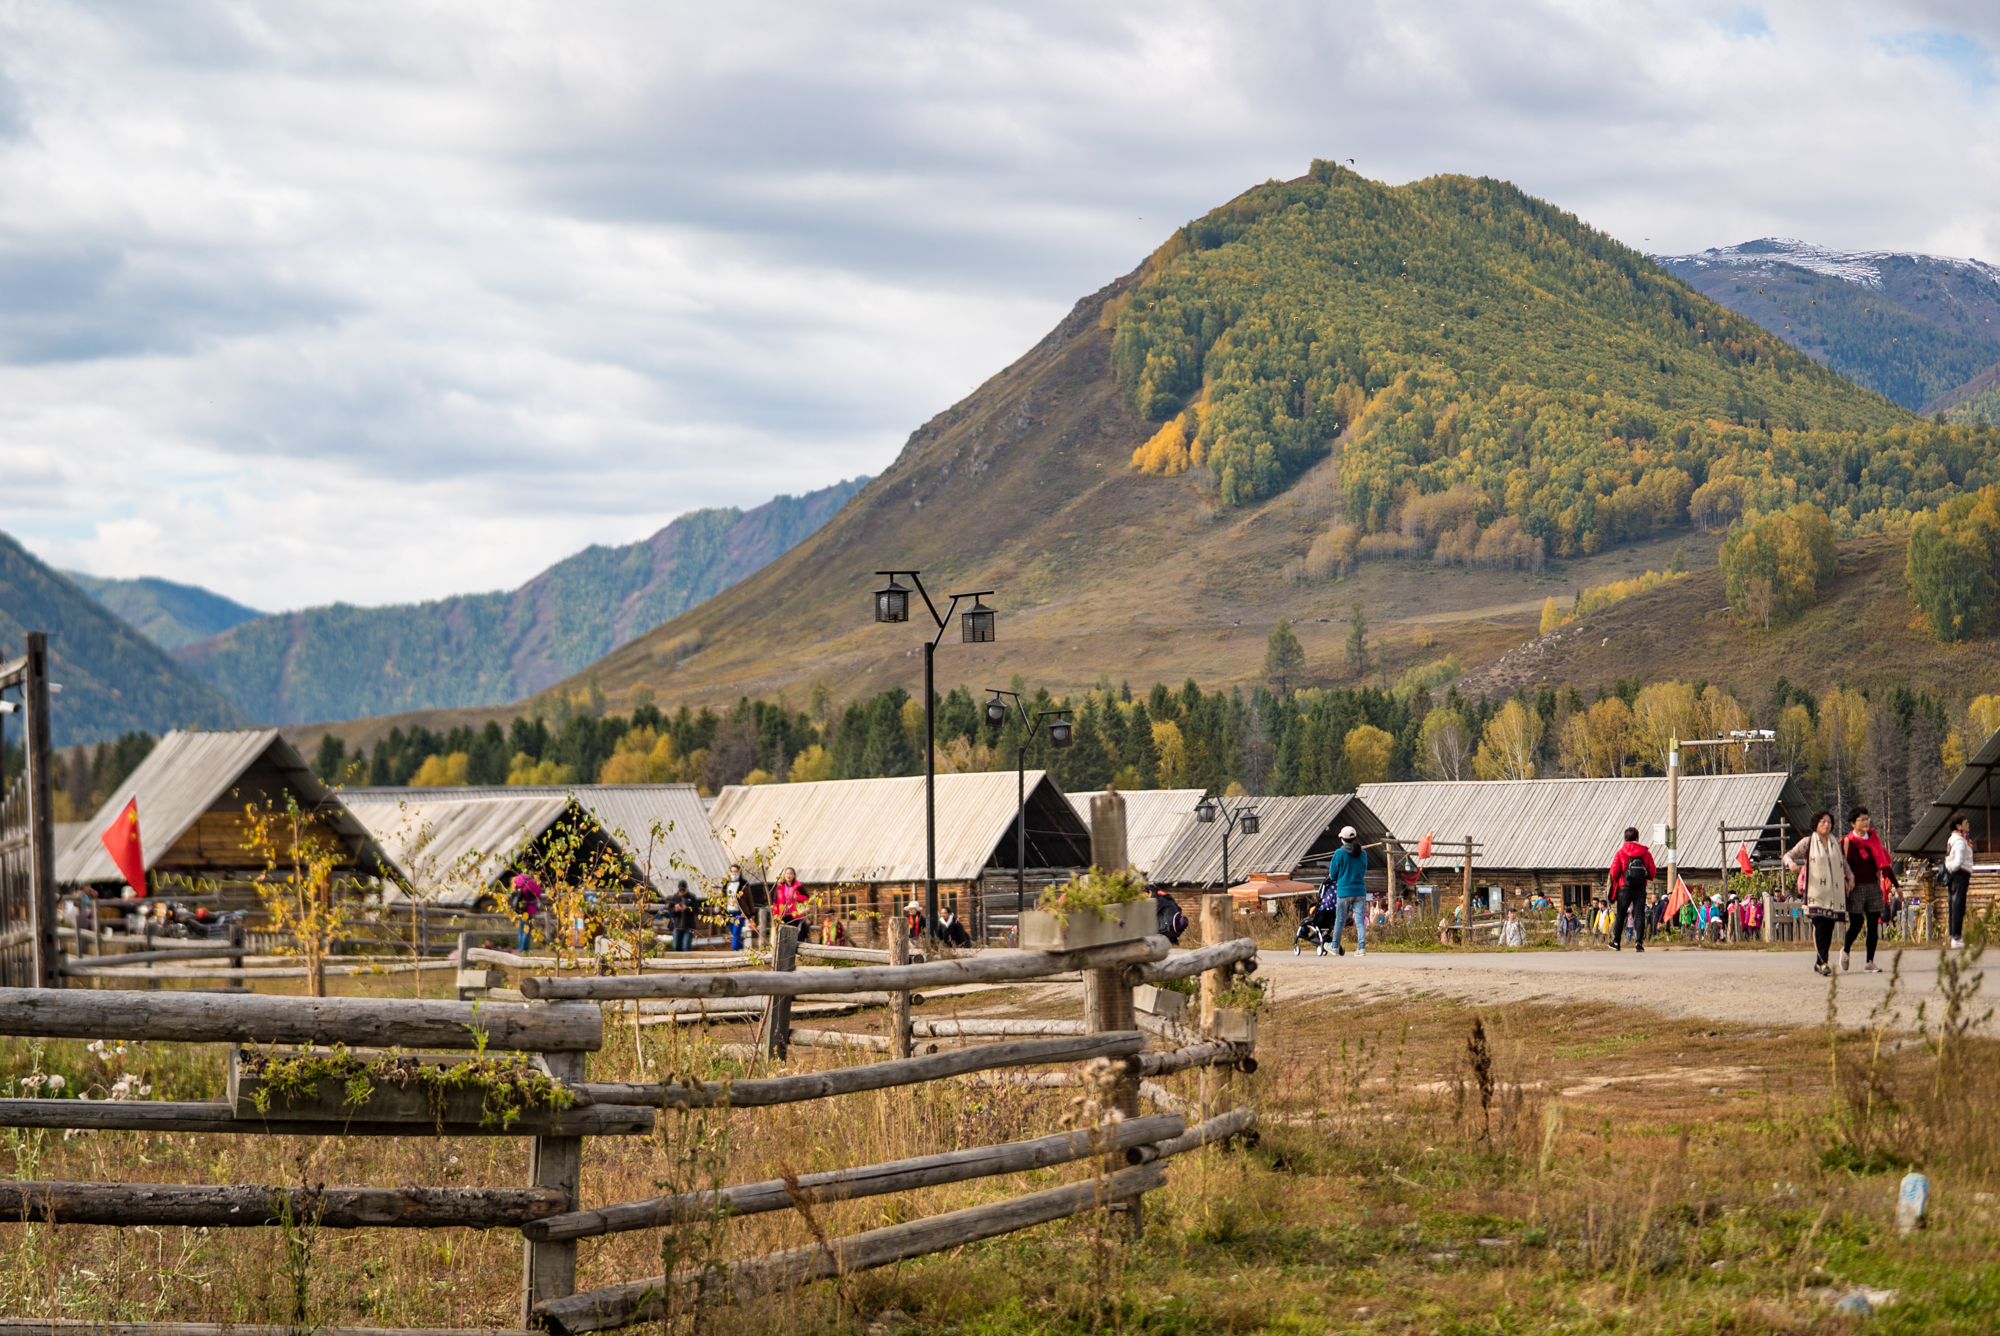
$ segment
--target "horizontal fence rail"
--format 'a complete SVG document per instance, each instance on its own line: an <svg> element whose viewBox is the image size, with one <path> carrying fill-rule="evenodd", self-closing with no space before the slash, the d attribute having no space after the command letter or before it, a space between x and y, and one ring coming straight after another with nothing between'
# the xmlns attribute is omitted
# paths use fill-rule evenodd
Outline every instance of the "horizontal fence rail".
<svg viewBox="0 0 2000 1336"><path fill-rule="evenodd" d="M1086 950L1066 952L1026 952L911 965L858 969L821 969L722 973L691 977L530 977L522 981L522 995L531 999L612 1000L646 998L725 998L741 996L790 996L888 990L893 991L971 983L1023 981L1084 969L1111 968L1163 959L1172 948L1165 937L1152 936Z"/></svg>
<svg viewBox="0 0 2000 1336"><path fill-rule="evenodd" d="M722 1275L674 1277L674 1289L697 1288L709 1298L732 1297L741 1302L794 1288L816 1280L846 1275L953 1248L1095 1209L1166 1185L1163 1166L1155 1163L1002 1201L734 1263ZM661 1318L667 1311L668 1278L664 1275L544 1301L533 1306L533 1315L558 1333L595 1332Z"/></svg>
<svg viewBox="0 0 2000 1336"><path fill-rule="evenodd" d="M423 1000L356 998L311 998L160 992L88 991L0 988L0 1034L44 1038L131 1039L234 1043L346 1045L351 1046L553 1052L594 1051L603 1045L603 1015L598 1007L502 1005Z"/></svg>
<svg viewBox="0 0 2000 1336"><path fill-rule="evenodd" d="M1144 1051L1147 1037L1136 1030L987 1045L950 1052L781 1077L695 1084L661 1083L584 1083L575 1088L599 1107L638 1105L672 1108L713 1107L759 1107L902 1086L998 1068L1126 1056Z"/></svg>
<svg viewBox="0 0 2000 1336"><path fill-rule="evenodd" d="M522 1233L532 1241L570 1239L665 1226L718 1213L736 1216L790 1209L803 1197L813 1204L881 1195L1048 1167L1096 1155L1126 1151L1177 1138L1186 1131L1183 1119L1168 1113L1127 1120L1096 1129L1083 1129L1029 1140L797 1177L795 1181L778 1180L620 1204L545 1218L523 1226Z"/></svg>
<svg viewBox="0 0 2000 1336"><path fill-rule="evenodd" d="M1192 977L1208 970L1241 963L1248 972L1255 972L1259 947L1253 938L1239 938L1184 953L1177 953L1145 963L1128 966L1125 972L1126 983L1131 986L1153 984Z"/></svg>
<svg viewBox="0 0 2000 1336"><path fill-rule="evenodd" d="M572 1108L553 1113L525 1112L515 1123L436 1123L428 1120L366 1121L271 1119L255 1116L238 1117L230 1103L202 1101L44 1099L0 1099L0 1127L91 1130L327 1136L581 1136L646 1135L654 1129L655 1115L651 1108L632 1106L599 1106Z"/></svg>
<svg viewBox="0 0 2000 1336"><path fill-rule="evenodd" d="M131 1226L250 1227L290 1223L337 1228L382 1227L463 1227L481 1229L519 1226L564 1212L568 1194L557 1188L281 1188L235 1185L221 1186L0 1181L0 1220Z"/></svg>

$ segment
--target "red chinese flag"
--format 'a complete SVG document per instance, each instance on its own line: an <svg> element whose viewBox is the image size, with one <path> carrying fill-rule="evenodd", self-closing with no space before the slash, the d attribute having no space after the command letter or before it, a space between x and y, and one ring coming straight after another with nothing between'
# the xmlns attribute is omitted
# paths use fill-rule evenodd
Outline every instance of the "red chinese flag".
<svg viewBox="0 0 2000 1336"><path fill-rule="evenodd" d="M147 894L136 801L135 796L99 838L115 864L138 896L143 897Z"/></svg>
<svg viewBox="0 0 2000 1336"><path fill-rule="evenodd" d="M1692 902L1692 895L1685 883L1676 875L1675 885L1667 903L1665 917L1670 920L1685 906Z"/></svg>
<svg viewBox="0 0 2000 1336"><path fill-rule="evenodd" d="M1737 862L1745 876L1754 875L1754 865L1747 851L1747 845L1740 845L1737 857Z"/></svg>
<svg viewBox="0 0 2000 1336"><path fill-rule="evenodd" d="M1420 863L1428 861L1431 854L1433 833L1427 832L1420 840L1417 852L1417 858Z"/></svg>

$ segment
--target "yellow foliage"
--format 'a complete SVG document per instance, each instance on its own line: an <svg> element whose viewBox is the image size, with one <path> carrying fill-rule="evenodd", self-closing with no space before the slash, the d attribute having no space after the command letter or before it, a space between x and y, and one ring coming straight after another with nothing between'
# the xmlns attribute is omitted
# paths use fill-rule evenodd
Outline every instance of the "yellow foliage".
<svg viewBox="0 0 2000 1336"><path fill-rule="evenodd" d="M1185 413L1170 420L1147 442L1133 451L1132 464L1143 473L1158 476L1178 476L1188 469L1191 461Z"/></svg>
<svg viewBox="0 0 2000 1336"><path fill-rule="evenodd" d="M963 735L954 738L938 752L936 764L938 774L980 773L993 770L994 754L991 747L982 742L975 742Z"/></svg>
<svg viewBox="0 0 2000 1336"><path fill-rule="evenodd" d="M455 752L445 756L435 755L426 758L410 781L410 787L432 787L461 786L468 783L469 755L463 752Z"/></svg>
<svg viewBox="0 0 2000 1336"><path fill-rule="evenodd" d="M1473 762L1474 775L1480 780L1531 779L1537 775L1534 757L1538 751L1543 729L1539 714L1515 700L1509 700L1487 724Z"/></svg>
<svg viewBox="0 0 2000 1336"><path fill-rule="evenodd" d="M747 773L741 782L744 786L757 786L771 783L773 778L769 772L761 768L756 768Z"/></svg>
<svg viewBox="0 0 2000 1336"><path fill-rule="evenodd" d="M822 745L814 744L805 749L793 760L789 775L790 782L814 782L834 778L832 756Z"/></svg>
<svg viewBox="0 0 2000 1336"><path fill-rule="evenodd" d="M506 782L510 785L565 785L575 783L577 778L573 767L550 761L536 762L526 752L516 753L511 762Z"/></svg>
<svg viewBox="0 0 2000 1336"><path fill-rule="evenodd" d="M1383 782L1387 779L1395 738L1386 731L1364 723L1350 731L1345 737L1344 748L1349 780L1355 785Z"/></svg>
<svg viewBox="0 0 2000 1336"><path fill-rule="evenodd" d="M1563 625L1562 615L1552 594L1545 601L1540 620L1540 634L1546 636Z"/></svg>
<svg viewBox="0 0 2000 1336"><path fill-rule="evenodd" d="M1996 731L2000 731L2000 695L1981 695L1971 701L1968 708L1968 715L1975 728L1977 739L1973 751Z"/></svg>
<svg viewBox="0 0 2000 1336"><path fill-rule="evenodd" d="M1559 742L1559 763L1573 774L1597 777L1615 777L1623 774L1630 758L1633 740L1633 715L1622 699L1614 696L1595 702L1585 711L1570 716Z"/></svg>
<svg viewBox="0 0 2000 1336"><path fill-rule="evenodd" d="M1185 742L1177 724L1171 721L1161 721L1152 723L1151 728L1157 759L1158 786L1164 789L1187 787L1188 767Z"/></svg>
<svg viewBox="0 0 2000 1336"><path fill-rule="evenodd" d="M1685 575L1658 573L1648 570L1638 577L1586 589L1580 593L1571 614L1565 621L1584 616L1643 591L1652 589Z"/></svg>

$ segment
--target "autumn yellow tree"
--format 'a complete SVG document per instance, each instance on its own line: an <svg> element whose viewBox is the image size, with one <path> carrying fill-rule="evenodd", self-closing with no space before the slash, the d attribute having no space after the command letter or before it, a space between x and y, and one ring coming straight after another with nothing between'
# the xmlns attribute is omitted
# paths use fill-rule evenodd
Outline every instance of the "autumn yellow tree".
<svg viewBox="0 0 2000 1336"><path fill-rule="evenodd" d="M1562 615L1552 594L1545 601L1540 620L1540 634L1546 636L1560 627L1563 623Z"/></svg>
<svg viewBox="0 0 2000 1336"><path fill-rule="evenodd" d="M1178 476L1186 471L1192 461L1185 413L1170 420L1149 440L1134 451L1131 463L1142 473L1159 476Z"/></svg>
<svg viewBox="0 0 2000 1336"><path fill-rule="evenodd" d="M1158 721L1151 724L1151 733L1157 758L1156 770L1159 788L1186 788L1188 780L1188 765L1186 744L1177 723L1170 721Z"/></svg>
<svg viewBox="0 0 2000 1336"><path fill-rule="evenodd" d="M1622 699L1614 696L1595 702L1588 710L1572 715L1559 742L1559 762L1574 774L1596 777L1615 777L1624 774L1631 755L1634 716Z"/></svg>
<svg viewBox="0 0 2000 1336"><path fill-rule="evenodd" d="M1664 774L1673 739L1696 736L1698 724L1697 711L1698 699L1692 684L1675 681L1650 683L1639 692L1633 703L1633 751L1646 765Z"/></svg>
<svg viewBox="0 0 2000 1336"><path fill-rule="evenodd" d="M1537 712L1516 700L1509 700L1487 724L1473 760L1473 772L1480 780L1531 779L1536 775L1536 760L1544 726Z"/></svg>
<svg viewBox="0 0 2000 1336"><path fill-rule="evenodd" d="M1470 748L1461 716L1450 708L1441 706L1434 709L1426 716L1420 729L1417 746L1417 767L1427 779L1454 781L1465 779L1470 772Z"/></svg>
<svg viewBox="0 0 2000 1336"><path fill-rule="evenodd" d="M435 787L462 786L468 783L469 754L463 752L455 752L448 755L433 755L426 758L409 781L411 787Z"/></svg>
<svg viewBox="0 0 2000 1336"><path fill-rule="evenodd" d="M1394 735L1372 725L1362 724L1351 730L1344 739L1344 752L1350 782L1355 785L1384 782L1387 778L1394 747Z"/></svg>

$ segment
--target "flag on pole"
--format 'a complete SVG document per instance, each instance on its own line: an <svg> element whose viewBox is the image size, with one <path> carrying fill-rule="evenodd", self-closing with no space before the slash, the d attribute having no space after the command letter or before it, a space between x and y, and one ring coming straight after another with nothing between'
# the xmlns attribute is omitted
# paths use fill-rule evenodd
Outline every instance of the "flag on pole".
<svg viewBox="0 0 2000 1336"><path fill-rule="evenodd" d="M1737 857L1737 862L1744 875L1749 876L1754 874L1754 865L1748 852L1747 845L1740 845Z"/></svg>
<svg viewBox="0 0 2000 1336"><path fill-rule="evenodd" d="M1671 922L1681 909L1692 902L1693 896L1683 880L1676 873L1675 884L1665 907L1664 920Z"/></svg>
<svg viewBox="0 0 2000 1336"><path fill-rule="evenodd" d="M137 896L143 897L147 894L136 801L135 796L109 827L102 832L100 838L109 855Z"/></svg>

